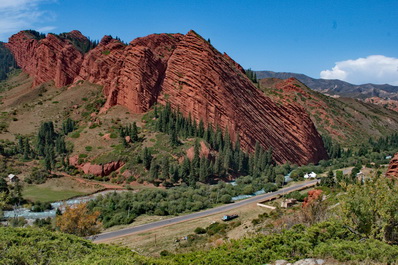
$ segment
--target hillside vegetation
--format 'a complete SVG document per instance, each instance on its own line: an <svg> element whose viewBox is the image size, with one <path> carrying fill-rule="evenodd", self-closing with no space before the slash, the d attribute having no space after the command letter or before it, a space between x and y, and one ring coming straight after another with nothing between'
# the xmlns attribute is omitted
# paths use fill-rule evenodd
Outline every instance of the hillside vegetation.
<svg viewBox="0 0 398 265"><path fill-rule="evenodd" d="M5 80L8 76L9 73L13 70L18 68L18 67L15 61L14 57L10 51L10 50L6 48L3 42L0 42L0 81Z"/></svg>
<svg viewBox="0 0 398 265"><path fill-rule="evenodd" d="M0 235L1 239L0 246L0 264L8 265L15 264L21 265L25 264L117 264L155 264L154 260L146 257L136 255L129 249L106 245L97 245L76 236L39 229L17 228L0 228ZM156 264L168 264L157 259Z"/></svg>
<svg viewBox="0 0 398 265"><path fill-rule="evenodd" d="M51 183L62 185L61 178L77 181L82 185L92 184L92 190L99 190L98 186L124 188L129 191L99 196L82 208L98 226L95 232L99 231L101 222L105 228L129 224L144 215L167 216L201 210L231 201L237 195L250 195L259 190L272 191L286 185L284 176L289 173L292 180L304 180L304 174L313 171L320 175L325 173L320 184L325 195L306 208L297 207L291 211L278 208L271 214L261 214L249 224L236 222L233 226L251 227L252 234L243 234L248 238L232 240L223 233L233 225L214 223L205 228L199 228L186 238L187 248L197 248L187 253L177 247L173 253L169 248L159 253L163 257L153 258L142 257L128 249L114 246L96 245L81 238L34 228L0 228L0 263L7 264L263 264L279 259L293 261L309 257L316 257L338 261L394 263L398 254L397 218L398 190L395 182L380 178L384 169L380 165L387 162L386 156L398 151L398 134L392 134L398 127L398 116L387 110L355 101L334 99L312 91L296 80L262 80L258 83L261 90L281 104L291 104L305 108L311 115L319 131L324 137L324 143L332 159L299 167L291 164L277 165L272 159L272 149L264 150L257 143L253 153L242 151L239 141L233 142L228 133L213 125L195 122L189 115L185 117L178 111L172 111L169 105L154 107L144 114L132 114L121 106L115 106L106 112L100 111L105 102L100 86L81 81L70 87L56 89L51 82L32 88L31 78L23 73L16 72L1 84L0 149L0 211L24 204L38 211L49 208L48 202L29 201L23 195L24 184L30 188ZM81 235L91 234L89 227L77 233L67 214L57 213L67 220L53 225L52 220L40 220L33 225L53 230L59 229ZM5 180L8 173L18 174L22 181L12 184ZM26 220L14 218L8 224L12 226L24 226ZM353 167L351 173L333 172L344 167ZM362 178L356 174L365 169L364 164L370 173ZM216 247L208 247L218 238L225 242ZM297 193L289 196L302 201L306 195ZM200 242L206 242L206 249L197 251ZM233 186L224 182L236 180Z"/></svg>
<svg viewBox="0 0 398 265"><path fill-rule="evenodd" d="M70 235L38 229L26 228L0 228L0 235L2 239L0 243L0 264L132 264L264 264L280 259L294 261L308 257L329 259L341 262L354 261L394 264L398 255L398 248L374 239L363 240L340 223L334 222L324 222L307 228L301 225L297 225L280 233L237 240L232 240L231 242L207 251L199 251L183 254L177 254L163 253L168 256L160 258L149 258L138 255L125 248L100 244L94 244L86 240Z"/></svg>
<svg viewBox="0 0 398 265"><path fill-rule="evenodd" d="M324 95L309 88L299 81L293 78L284 80L273 78L266 78L259 81L259 87L266 95L271 97L283 104L293 104L298 105L306 109L320 134L331 138L335 141L346 147L358 145L366 143L371 138L377 138L389 135L397 131L398 127L398 113L394 111L378 106L350 98L335 98Z"/></svg>

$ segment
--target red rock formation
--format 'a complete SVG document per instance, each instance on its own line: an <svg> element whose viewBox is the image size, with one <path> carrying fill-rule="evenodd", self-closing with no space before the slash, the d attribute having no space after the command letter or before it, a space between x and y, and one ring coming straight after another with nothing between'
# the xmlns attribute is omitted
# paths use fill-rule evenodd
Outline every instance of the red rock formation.
<svg viewBox="0 0 398 265"><path fill-rule="evenodd" d="M316 190L310 190L308 193L308 197L305 198L303 203L302 206L303 207L305 207L313 201L317 199L321 196L322 192L322 190L314 189Z"/></svg>
<svg viewBox="0 0 398 265"><path fill-rule="evenodd" d="M45 39L38 40L31 33L23 31L12 36L6 45L13 53L16 61L23 70L34 78L34 86L50 81L54 81L56 86L60 87L71 84L79 72L83 57L82 53L68 40L49 33ZM70 37L82 38L87 39L79 31L74 31L70 33Z"/></svg>
<svg viewBox="0 0 398 265"><path fill-rule="evenodd" d="M184 35L178 34L153 34L143 38L138 38L126 46L119 41L106 36L103 38L98 46L87 54L82 66L79 76L74 80L87 80L104 86L104 93L107 97L107 101L102 111L106 111L110 107L117 104L126 106L131 112L140 113L147 111L156 101L160 91L167 65L167 61L178 43Z"/></svg>
<svg viewBox="0 0 398 265"><path fill-rule="evenodd" d="M200 143L200 147L199 156L202 157L210 158L211 156L211 150L206 145L204 141L201 141ZM186 155L188 159L193 160L193 159L195 155L195 151L193 146L187 150Z"/></svg>
<svg viewBox="0 0 398 265"><path fill-rule="evenodd" d="M396 153L392 159L390 161L388 169L386 173L386 176L392 178L397 178L398 176L398 153Z"/></svg>
<svg viewBox="0 0 398 265"><path fill-rule="evenodd" d="M303 107L292 104L280 106L256 88L245 75L243 69L226 54L221 54L205 40L192 30L187 35L175 34L155 34L134 40L128 46L106 35L98 46L83 56L68 40L61 39L49 34L46 39L39 41L29 38L26 33L19 33L11 37L8 47L12 50L19 65L35 78L35 84L52 80L60 87L83 79L103 86L107 101L102 111L106 111L110 107L117 104L126 106L131 112L139 113L147 111L156 101L162 104L169 102L174 109L178 109L185 115L191 114L196 121L203 120L205 124L210 123L228 131L233 138L239 137L242 147L247 150L252 150L257 140L265 149L272 148L274 159L280 163L288 161L298 164L305 164L318 161L327 157L321 138Z"/></svg>
<svg viewBox="0 0 398 265"><path fill-rule="evenodd" d="M227 129L233 137L239 134L242 148L252 150L257 140L266 149L272 147L274 160L281 163L288 161L299 164L315 162L327 157L322 141L312 122L304 109L296 105L279 106L255 87L252 83L231 61L227 59L193 31L190 31L178 44L169 60L162 88L162 93L157 101L163 104L168 100L173 108L178 108L185 115L191 114L196 121L203 120L205 124L209 123L218 125L223 129Z"/></svg>
<svg viewBox="0 0 398 265"><path fill-rule="evenodd" d="M106 176L113 172L117 170L124 165L124 163L119 161L114 161L116 162L112 162L102 165L100 165L88 163L83 164L80 168L82 169L85 174L90 174L98 176Z"/></svg>
<svg viewBox="0 0 398 265"><path fill-rule="evenodd" d="M377 105L383 106L387 108L395 111L398 112L398 100L389 99L385 99L378 97L369 97L371 98L366 98L364 101L368 103L371 103Z"/></svg>

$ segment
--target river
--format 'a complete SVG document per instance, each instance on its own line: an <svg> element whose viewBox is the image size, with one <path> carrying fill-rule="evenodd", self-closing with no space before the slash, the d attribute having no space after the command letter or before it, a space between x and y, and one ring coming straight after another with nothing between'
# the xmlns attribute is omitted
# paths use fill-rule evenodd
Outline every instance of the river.
<svg viewBox="0 0 398 265"><path fill-rule="evenodd" d="M23 217L30 220L39 219L50 217L54 217L56 215L56 211L59 207L61 210L65 208L65 206L70 206L89 201L94 199L98 196L113 192L126 192L123 190L106 190L89 195L85 196L78 197L68 200L55 202L51 203L53 210L49 210L41 212L32 212L27 208L17 208L11 211L4 211L4 218L6 219L19 217Z"/></svg>

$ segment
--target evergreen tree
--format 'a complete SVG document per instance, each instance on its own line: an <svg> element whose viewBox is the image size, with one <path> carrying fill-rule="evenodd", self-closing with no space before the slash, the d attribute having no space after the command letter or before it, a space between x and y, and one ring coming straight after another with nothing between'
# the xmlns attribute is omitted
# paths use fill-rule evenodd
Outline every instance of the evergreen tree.
<svg viewBox="0 0 398 265"><path fill-rule="evenodd" d="M178 146L179 144L179 142L176 129L173 128L170 135L170 142L172 146Z"/></svg>
<svg viewBox="0 0 398 265"><path fill-rule="evenodd" d="M150 168L152 159L152 155L150 153L148 148L146 146L143 150L142 158L144 165L144 166L148 171Z"/></svg>
<svg viewBox="0 0 398 265"><path fill-rule="evenodd" d="M74 131L76 124L75 126L75 121L71 120L73 119L67 118L62 124L62 131L64 135L66 135L73 131Z"/></svg>
<svg viewBox="0 0 398 265"><path fill-rule="evenodd" d="M172 183L178 183L179 179L180 179L178 169L178 167L171 167L171 179Z"/></svg>
<svg viewBox="0 0 398 265"><path fill-rule="evenodd" d="M5 192L5 193L9 193L8 185L7 184L6 180L2 177L0 177L0 193Z"/></svg>
<svg viewBox="0 0 398 265"><path fill-rule="evenodd" d="M191 169L190 168L190 163L188 158L186 157L185 157L181 167L180 166L180 171L179 175L180 177L185 183L189 183L188 177L190 174Z"/></svg>
<svg viewBox="0 0 398 265"><path fill-rule="evenodd" d="M283 175L280 174L276 176L275 182L278 187L282 187L284 185L285 179Z"/></svg>
<svg viewBox="0 0 398 265"><path fill-rule="evenodd" d="M223 167L227 173L228 169L229 170L231 164L232 158L232 150L230 148L226 148L225 150L223 162Z"/></svg>
<svg viewBox="0 0 398 265"><path fill-rule="evenodd" d="M168 157L164 156L166 157L163 157L162 164L162 173L163 179L169 179L169 175L170 165Z"/></svg>
<svg viewBox="0 0 398 265"><path fill-rule="evenodd" d="M207 179L208 173L208 159L204 157L203 156L200 160L199 178L199 181L203 183L205 183Z"/></svg>
<svg viewBox="0 0 398 265"><path fill-rule="evenodd" d="M153 181L159 178L159 167L155 160L154 159L151 163L149 172L149 176L151 180L152 181Z"/></svg>
<svg viewBox="0 0 398 265"><path fill-rule="evenodd" d="M321 181L320 185L328 187L334 187L335 185L334 175L332 170L330 170L327 175L327 176L322 178Z"/></svg>
<svg viewBox="0 0 398 265"><path fill-rule="evenodd" d="M24 143L23 138L24 137L20 136L18 138L18 148L17 146L18 153L23 153L24 151Z"/></svg>
<svg viewBox="0 0 398 265"><path fill-rule="evenodd" d="M130 136L132 141L135 142L139 141L138 140L138 128L136 122L134 122L132 126L131 132Z"/></svg>
<svg viewBox="0 0 398 265"><path fill-rule="evenodd" d="M199 169L200 159L200 145L198 140L195 140L194 149L194 156L192 162L192 168L196 170L197 169Z"/></svg>
<svg viewBox="0 0 398 265"><path fill-rule="evenodd" d="M31 150L28 138L25 138L23 152L23 156L24 160L28 160L30 155L31 155Z"/></svg>
<svg viewBox="0 0 398 265"><path fill-rule="evenodd" d="M204 136L205 131L204 124L202 120L200 120L199 125L199 127L197 131L197 136L201 138L205 137Z"/></svg>

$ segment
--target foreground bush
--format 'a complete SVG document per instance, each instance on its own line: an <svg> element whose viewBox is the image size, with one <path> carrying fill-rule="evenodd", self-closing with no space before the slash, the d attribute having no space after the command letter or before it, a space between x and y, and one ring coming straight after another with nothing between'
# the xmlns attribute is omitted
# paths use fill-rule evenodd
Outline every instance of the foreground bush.
<svg viewBox="0 0 398 265"><path fill-rule="evenodd" d="M296 225L292 229L283 231L282 233L237 240L232 241L209 251L200 251L176 255L171 259L179 264L260 264L269 263L276 260L281 259L292 261L307 258L330 258L335 259L341 262L347 261L360 262L378 262L384 264L389 264L397 262L398 252L398 246L393 246L374 239L363 240L343 226L341 223L332 221L321 223L307 228L302 225Z"/></svg>
<svg viewBox="0 0 398 265"><path fill-rule="evenodd" d="M330 258L342 262L351 261L355 264L361 262L369 263L396 264L398 255L398 246L390 245L375 239L362 239L338 222L330 221L317 224L307 228L302 225L297 225L290 229L277 234L234 240L219 247L206 251L199 251L174 255L168 252L163 252L161 258L150 258L138 255L126 248L93 243L75 236L38 229L26 228L0 228L0 264L260 264L269 263L279 259L285 259L291 261L307 258Z"/></svg>
<svg viewBox="0 0 398 265"><path fill-rule="evenodd" d="M0 228L0 264L8 264L6 265L16 264L20 265L27 264L118 264L154 264L150 258L140 256L125 248L100 244L98 245L91 242L72 235L47 231L42 229L22 228ZM156 264L166 264L160 260Z"/></svg>

